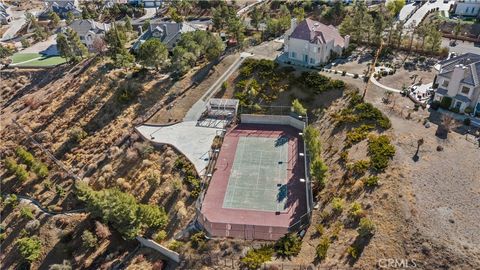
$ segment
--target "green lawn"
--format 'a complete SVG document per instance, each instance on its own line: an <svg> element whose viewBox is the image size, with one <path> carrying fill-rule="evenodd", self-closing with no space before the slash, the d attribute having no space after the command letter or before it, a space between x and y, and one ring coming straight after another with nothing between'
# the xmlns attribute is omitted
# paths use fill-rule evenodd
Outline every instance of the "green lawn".
<svg viewBox="0 0 480 270"><path fill-rule="evenodd" d="M40 57L42 57L42 55L38 53L16 53L12 55L12 64L14 64L26 61Z"/></svg>
<svg viewBox="0 0 480 270"><path fill-rule="evenodd" d="M17 66L40 67L42 67L55 66L66 62L66 59L59 56L48 56L46 57L40 54L36 53L17 53L13 55L12 56L12 64L18 64ZM29 61L29 60L33 60L31 59L35 59L37 60ZM30 62L24 62L28 61Z"/></svg>

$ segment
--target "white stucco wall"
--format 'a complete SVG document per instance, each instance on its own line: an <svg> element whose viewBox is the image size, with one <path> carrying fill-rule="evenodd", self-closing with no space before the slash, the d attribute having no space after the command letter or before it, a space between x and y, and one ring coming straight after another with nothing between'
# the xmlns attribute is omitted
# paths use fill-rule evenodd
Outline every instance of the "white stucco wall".
<svg viewBox="0 0 480 270"><path fill-rule="evenodd" d="M286 47L285 49L288 53L290 59L292 59L303 62L310 65L316 65L327 62L328 59L332 50L334 50L333 41L326 44L313 44L305 40L298 39L294 38L289 38L286 43ZM308 64L304 58L306 54L308 58ZM295 56L291 55L294 51ZM340 51L341 54L341 48Z"/></svg>
<svg viewBox="0 0 480 270"><path fill-rule="evenodd" d="M479 14L480 10L480 0L466 0L463 2L457 2L456 4L455 13L456 15L467 16L476 16Z"/></svg>

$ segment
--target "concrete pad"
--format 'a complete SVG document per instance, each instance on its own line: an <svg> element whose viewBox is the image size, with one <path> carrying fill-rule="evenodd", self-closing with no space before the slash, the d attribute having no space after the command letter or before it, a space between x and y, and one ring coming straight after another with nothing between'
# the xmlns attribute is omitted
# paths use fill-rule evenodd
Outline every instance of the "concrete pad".
<svg viewBox="0 0 480 270"><path fill-rule="evenodd" d="M197 122L195 121L186 121L174 125L164 126L141 125L135 128L144 138L154 143L171 145L184 154L192 163L195 167L198 173L202 175L209 161L209 152L215 136L221 132L221 129L206 127L202 127L196 126Z"/></svg>

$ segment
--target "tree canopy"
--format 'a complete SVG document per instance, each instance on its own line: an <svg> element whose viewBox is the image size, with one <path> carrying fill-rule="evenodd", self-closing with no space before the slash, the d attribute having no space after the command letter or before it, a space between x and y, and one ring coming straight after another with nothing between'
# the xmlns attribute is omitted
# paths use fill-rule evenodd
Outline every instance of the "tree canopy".
<svg viewBox="0 0 480 270"><path fill-rule="evenodd" d="M168 51L165 45L158 39L152 38L143 43L140 47L138 53L138 58L143 65L148 66L154 66L157 71L161 68L166 66L168 62Z"/></svg>
<svg viewBox="0 0 480 270"><path fill-rule="evenodd" d="M142 204L138 203L132 195L122 192L116 188L97 191L93 190L85 184L82 183L77 185L77 194L78 198L86 203L88 209L94 217L101 218L105 223L109 223L127 239L131 239L137 236L145 227L162 228L168 223L168 217L163 208L153 205Z"/></svg>

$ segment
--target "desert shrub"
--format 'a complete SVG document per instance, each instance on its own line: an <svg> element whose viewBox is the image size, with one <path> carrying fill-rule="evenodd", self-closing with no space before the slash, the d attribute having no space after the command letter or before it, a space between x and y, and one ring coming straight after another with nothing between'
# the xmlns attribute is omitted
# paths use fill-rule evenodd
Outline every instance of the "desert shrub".
<svg viewBox="0 0 480 270"><path fill-rule="evenodd" d="M275 250L278 256L285 257L297 256L300 251L301 247L301 240L296 234L290 233L284 236L278 240L275 244Z"/></svg>
<svg viewBox="0 0 480 270"><path fill-rule="evenodd" d="M334 240L338 239L338 237L343 228L343 224L340 222L336 222L333 226L333 228L331 234L331 239Z"/></svg>
<svg viewBox="0 0 480 270"><path fill-rule="evenodd" d="M316 252L316 256L319 260L323 260L326 258L328 249L330 245L330 239L327 237L323 237L320 241L315 250Z"/></svg>
<svg viewBox="0 0 480 270"><path fill-rule="evenodd" d="M322 235L323 235L325 230L323 224L319 223L317 224L315 224L315 230L317 234L321 236Z"/></svg>
<svg viewBox="0 0 480 270"><path fill-rule="evenodd" d="M167 237L167 234L165 230L161 230L157 232L154 237L155 241L159 243L163 242Z"/></svg>
<svg viewBox="0 0 480 270"><path fill-rule="evenodd" d="M49 266L49 270L72 270L72 267L70 261L66 260L63 260L62 264L53 264Z"/></svg>
<svg viewBox="0 0 480 270"><path fill-rule="evenodd" d="M23 259L29 262L33 262L40 258L42 246L39 238L35 236L31 237L25 237L21 238L16 242L18 247L19 252Z"/></svg>
<svg viewBox="0 0 480 270"><path fill-rule="evenodd" d="M342 151L340 154L340 160L344 162L347 162L348 160L349 152L345 150L346 151Z"/></svg>
<svg viewBox="0 0 480 270"><path fill-rule="evenodd" d="M260 248L256 249L251 249L247 252L246 256L241 259L241 262L244 267L248 269L256 269L260 268L262 264L270 260L273 255L274 251L271 245L262 245Z"/></svg>
<svg viewBox="0 0 480 270"><path fill-rule="evenodd" d="M190 196L194 198L196 198L200 195L201 189L201 183L199 179L198 178L191 175L188 175L185 179L189 186L191 193L190 191Z"/></svg>
<svg viewBox="0 0 480 270"><path fill-rule="evenodd" d="M35 218L31 208L29 207L22 207L20 210L20 215L21 217L29 220L33 220Z"/></svg>
<svg viewBox="0 0 480 270"><path fill-rule="evenodd" d="M40 227L40 221L36 219L33 219L31 220L26 223L25 228L28 232L32 233Z"/></svg>
<svg viewBox="0 0 480 270"><path fill-rule="evenodd" d="M85 248L93 248L97 246L98 242L98 240L96 236L91 232L87 230L86 230L82 233L81 237L82 241L82 246Z"/></svg>
<svg viewBox="0 0 480 270"><path fill-rule="evenodd" d="M141 143L138 142L133 144L135 145L133 146L139 153L142 158L146 158L147 157L152 153L154 152L154 148L149 142L145 142Z"/></svg>
<svg viewBox="0 0 480 270"><path fill-rule="evenodd" d="M373 135L369 137L368 146L368 154L370 158L370 163L372 168L377 171L383 171L387 168L389 161L395 154L395 146L391 145L389 137L384 135L377 136Z"/></svg>
<svg viewBox="0 0 480 270"><path fill-rule="evenodd" d="M334 197L332 201L332 208L335 212L340 213L343 211L345 202L344 201L344 200L339 197Z"/></svg>
<svg viewBox="0 0 480 270"><path fill-rule="evenodd" d="M359 254L358 248L352 245L353 246L349 246L346 251L349 256L354 259L357 259Z"/></svg>
<svg viewBox="0 0 480 270"><path fill-rule="evenodd" d="M71 129L70 130L68 134L69 138L69 139L73 141L74 142L78 143L87 137L88 134L80 127L75 127Z"/></svg>
<svg viewBox="0 0 480 270"><path fill-rule="evenodd" d="M77 197L82 201L86 203L88 209L93 217L101 218L103 222L111 224L114 229L118 230L126 239L131 239L138 235L144 227L162 228L168 223L168 217L163 208L153 205L146 205L138 203L134 197L115 188L111 189L104 189L99 191L95 191L83 183L78 183L76 190Z"/></svg>
<svg viewBox="0 0 480 270"><path fill-rule="evenodd" d="M362 175L367 171L370 165L370 161L366 160L360 160L353 163L347 164L347 169L354 175L358 175L356 176Z"/></svg>
<svg viewBox="0 0 480 270"><path fill-rule="evenodd" d="M319 94L326 91L333 90L341 90L345 87L345 83L340 80L333 80L327 77L316 72L302 72L302 74L297 78L297 82L303 85L309 89L313 90L314 93ZM336 73L338 71L335 71L335 75Z"/></svg>
<svg viewBox="0 0 480 270"><path fill-rule="evenodd" d="M355 202L351 204L350 207L348 214L348 217L352 219L356 219L362 216L363 215L363 211L361 203Z"/></svg>
<svg viewBox="0 0 480 270"><path fill-rule="evenodd" d="M120 85L117 90L117 100L123 103L127 103L131 101L135 98L136 98L143 88L142 84L132 81L128 81Z"/></svg>
<svg viewBox="0 0 480 270"><path fill-rule="evenodd" d="M345 108L335 115L335 120L340 124L348 122L351 123L355 123L359 121L368 121L374 123L379 127L383 129L388 129L391 127L391 123L388 117L383 114L380 110L376 108L371 104L362 102L361 96L356 93L350 94L349 107Z"/></svg>
<svg viewBox="0 0 480 270"><path fill-rule="evenodd" d="M203 232L200 232L193 234L190 239L190 243L192 247L192 248L197 249L199 248L202 249L202 247L206 245L206 240L205 233Z"/></svg>
<svg viewBox="0 0 480 270"><path fill-rule="evenodd" d="M370 176L365 178L364 177L363 182L364 186L369 187L373 187L378 185L379 180L378 176Z"/></svg>
<svg viewBox="0 0 480 270"><path fill-rule="evenodd" d="M361 126L353 129L346 134L346 142L344 146L349 147L367 138L369 132L374 129L374 126L370 125L362 124Z"/></svg>
<svg viewBox="0 0 480 270"><path fill-rule="evenodd" d="M14 194L9 194L11 195L7 195L3 203L6 206L4 207L10 206L15 207L18 203L18 199L16 195Z"/></svg>
<svg viewBox="0 0 480 270"><path fill-rule="evenodd" d="M354 78L358 78L359 76L360 75L355 73L353 77Z"/></svg>
<svg viewBox="0 0 480 270"><path fill-rule="evenodd" d="M172 250L177 252L183 247L184 243L179 241L173 240L168 244L168 249Z"/></svg>
<svg viewBox="0 0 480 270"><path fill-rule="evenodd" d="M111 233L107 225L103 224L100 222L99 221L95 221L95 233L98 238L103 239L104 239L110 236L111 234Z"/></svg>
<svg viewBox="0 0 480 270"><path fill-rule="evenodd" d="M375 226L373 222L369 219L365 217L363 218L361 218L357 231L360 237L365 237L373 234L375 230Z"/></svg>
<svg viewBox="0 0 480 270"><path fill-rule="evenodd" d="M58 195L58 196L62 197L64 196L66 191L65 190L61 185L57 184L56 186L55 184L55 190Z"/></svg>
<svg viewBox="0 0 480 270"><path fill-rule="evenodd" d="M32 165L36 162L34 157L32 154L22 147L17 147L15 151L17 155L23 163L25 163L28 167L32 167Z"/></svg>
<svg viewBox="0 0 480 270"><path fill-rule="evenodd" d="M43 178L47 177L49 172L48 167L44 164L40 162L38 162L34 164L33 168L32 168L35 173L38 177Z"/></svg>
<svg viewBox="0 0 480 270"><path fill-rule="evenodd" d="M346 71L342 71L342 76L346 76Z"/></svg>
<svg viewBox="0 0 480 270"><path fill-rule="evenodd" d="M27 180L29 175L24 166L17 164L17 163L13 158L7 157L4 162L6 168L8 172L8 173L13 174L15 175L17 179L23 182Z"/></svg>
<svg viewBox="0 0 480 270"><path fill-rule="evenodd" d="M302 116L306 115L307 111L307 110L301 103L298 99L294 99L292 102L292 108L295 113Z"/></svg>

